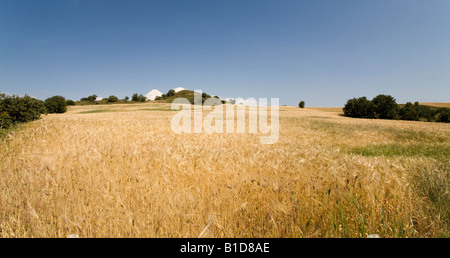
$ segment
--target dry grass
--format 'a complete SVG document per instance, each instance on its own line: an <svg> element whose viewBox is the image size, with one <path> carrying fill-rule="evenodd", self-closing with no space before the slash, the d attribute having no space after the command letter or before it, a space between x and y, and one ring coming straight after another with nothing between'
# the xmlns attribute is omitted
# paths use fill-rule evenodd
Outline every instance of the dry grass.
<svg viewBox="0 0 450 258"><path fill-rule="evenodd" d="M305 109L314 110L328 112L332 112L343 113L343 108L335 107L308 107Z"/></svg>
<svg viewBox="0 0 450 258"><path fill-rule="evenodd" d="M448 199L449 165L448 159L418 154L411 155L367 155L355 153L354 149L383 144L425 146L442 150L448 149L450 140L450 126L446 124L400 121L352 119L341 117L337 114L315 110L284 107L280 109L280 136L278 144L262 145L258 134L174 134L170 128L170 121L174 113L161 111L168 108L167 104L137 104L133 105L72 106L66 114L45 116L40 120L25 125L0 141L0 237L65 237L70 234L78 234L82 237L364 237L375 232L383 237L429 237L448 236L448 221L442 214L442 200ZM436 193L439 203L430 199L428 193ZM95 110L106 110L114 112L95 113ZM422 180L434 176L441 180Z"/></svg>
<svg viewBox="0 0 450 258"><path fill-rule="evenodd" d="M436 107L443 107L450 108L450 103L434 102L429 102L427 103L420 103L420 105L424 105Z"/></svg>

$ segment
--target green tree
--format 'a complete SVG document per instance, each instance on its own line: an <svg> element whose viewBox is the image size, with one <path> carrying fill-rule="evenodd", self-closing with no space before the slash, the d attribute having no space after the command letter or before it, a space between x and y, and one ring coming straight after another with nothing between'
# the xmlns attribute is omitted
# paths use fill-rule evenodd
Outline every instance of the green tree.
<svg viewBox="0 0 450 258"><path fill-rule="evenodd" d="M88 100L91 102L95 102L97 100L98 96L95 94L94 94L90 96L89 95Z"/></svg>
<svg viewBox="0 0 450 258"><path fill-rule="evenodd" d="M299 107L302 108L306 107L305 106L305 101L300 101L299 103Z"/></svg>
<svg viewBox="0 0 450 258"><path fill-rule="evenodd" d="M139 100L139 102L145 102L147 99L147 97L142 95L143 94L139 94L138 98Z"/></svg>
<svg viewBox="0 0 450 258"><path fill-rule="evenodd" d="M414 105L410 102L407 102L405 106L399 109L399 115L400 119L405 120L418 121L419 119L418 105Z"/></svg>
<svg viewBox="0 0 450 258"><path fill-rule="evenodd" d="M139 97L138 93L134 93L132 96L132 101L137 101L135 102L139 101Z"/></svg>
<svg viewBox="0 0 450 258"><path fill-rule="evenodd" d="M127 95L124 99L125 102L129 101L129 97Z"/></svg>
<svg viewBox="0 0 450 258"><path fill-rule="evenodd" d="M384 119L397 119L398 115L398 106L395 99L396 98L391 97L393 96L380 94L381 95L376 96L372 101L374 109L375 115L377 118Z"/></svg>
<svg viewBox="0 0 450 258"><path fill-rule="evenodd" d="M11 117L10 117L8 112L4 111L3 111L1 112L0 113L0 130L4 129L8 129L12 124L12 122Z"/></svg>
<svg viewBox="0 0 450 258"><path fill-rule="evenodd" d="M113 95L109 96L107 101L113 103L113 102L117 102L119 100L118 97L117 97Z"/></svg>
<svg viewBox="0 0 450 258"><path fill-rule="evenodd" d="M449 123L450 121L450 108L440 108L437 113L438 119L437 121L442 122Z"/></svg>
<svg viewBox="0 0 450 258"><path fill-rule="evenodd" d="M47 111L49 113L65 113L67 110L67 105L66 100L64 97L60 96L52 96L54 97L47 98L44 103Z"/></svg>
<svg viewBox="0 0 450 258"><path fill-rule="evenodd" d="M66 100L66 104L67 106L71 106L75 105L75 102L72 100Z"/></svg>
<svg viewBox="0 0 450 258"><path fill-rule="evenodd" d="M176 92L174 92L176 91L172 89L168 91L166 95L168 97L174 96Z"/></svg>
<svg viewBox="0 0 450 258"><path fill-rule="evenodd" d="M345 117L346 116L358 118L374 118L374 110L373 103L370 101L365 97L362 97L358 98L349 99L343 109Z"/></svg>
<svg viewBox="0 0 450 258"><path fill-rule="evenodd" d="M79 99L82 101L87 101L93 103L95 102L98 96L94 94L87 97Z"/></svg>
<svg viewBox="0 0 450 258"><path fill-rule="evenodd" d="M417 106L416 107L417 111L420 118L427 121L433 121L435 118L436 113L433 111L431 107L423 105L419 105Z"/></svg>
<svg viewBox="0 0 450 258"><path fill-rule="evenodd" d="M20 97L16 95L8 96L5 95L0 98L0 110L3 114L3 112L7 112L9 117L13 123L23 122L27 122L39 119L42 114L46 113L46 109L43 101L31 97L27 95Z"/></svg>

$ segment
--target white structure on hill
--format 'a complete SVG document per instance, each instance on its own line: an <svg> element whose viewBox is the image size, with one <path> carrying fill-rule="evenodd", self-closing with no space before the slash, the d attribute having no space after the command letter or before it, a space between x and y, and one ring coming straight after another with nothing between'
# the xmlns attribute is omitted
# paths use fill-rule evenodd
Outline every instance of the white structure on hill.
<svg viewBox="0 0 450 258"><path fill-rule="evenodd" d="M100 101L104 98L101 97L97 97L95 101Z"/></svg>
<svg viewBox="0 0 450 258"><path fill-rule="evenodd" d="M187 90L181 87L178 87L174 89L175 93L180 92L178 91Z"/></svg>
<svg viewBox="0 0 450 258"><path fill-rule="evenodd" d="M147 100L155 100L156 97L161 96L162 96L162 92L158 91L160 90L155 89L151 90L148 94L144 95L147 97Z"/></svg>

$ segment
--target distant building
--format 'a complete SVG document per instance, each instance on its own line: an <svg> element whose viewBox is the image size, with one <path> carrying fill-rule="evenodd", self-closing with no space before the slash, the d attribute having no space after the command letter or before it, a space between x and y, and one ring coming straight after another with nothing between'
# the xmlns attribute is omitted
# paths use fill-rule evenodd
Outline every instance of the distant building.
<svg viewBox="0 0 450 258"><path fill-rule="evenodd" d="M161 96L162 96L162 92L158 91L160 90L154 89L152 90L144 96L147 97L147 100L155 100L156 97Z"/></svg>
<svg viewBox="0 0 450 258"><path fill-rule="evenodd" d="M99 97L97 97L95 101L100 101L104 98Z"/></svg>
<svg viewBox="0 0 450 258"><path fill-rule="evenodd" d="M174 92L176 93L183 90L187 90L181 87L178 87L172 90L176 91Z"/></svg>

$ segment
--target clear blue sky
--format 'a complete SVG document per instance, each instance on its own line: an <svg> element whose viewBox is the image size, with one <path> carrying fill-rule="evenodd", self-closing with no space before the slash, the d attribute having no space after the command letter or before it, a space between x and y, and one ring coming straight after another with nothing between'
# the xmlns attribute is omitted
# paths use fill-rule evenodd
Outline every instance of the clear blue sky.
<svg viewBox="0 0 450 258"><path fill-rule="evenodd" d="M343 106L348 98L363 96L370 98L381 93L394 95L399 103L417 100L423 102L450 102L450 0L244 0L185 0L181 1L123 0L0 0L0 92L23 95L27 94L42 99L55 95L61 95L74 100L93 94L105 97L113 95L123 98L136 92L144 94L155 88L164 92L179 86L190 89L201 89L205 92L223 97L280 97L280 104L297 105L300 100L306 101L307 106Z"/></svg>

